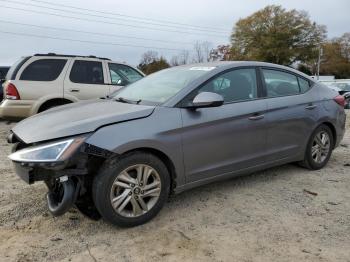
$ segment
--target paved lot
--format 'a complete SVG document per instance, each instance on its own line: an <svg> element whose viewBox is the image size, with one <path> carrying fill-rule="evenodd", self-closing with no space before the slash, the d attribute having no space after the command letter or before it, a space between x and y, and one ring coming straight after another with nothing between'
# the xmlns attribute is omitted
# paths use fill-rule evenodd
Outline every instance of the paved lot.
<svg viewBox="0 0 350 262"><path fill-rule="evenodd" d="M62 217L54 218L46 211L45 195L46 189L41 182L30 187L15 176L10 162L6 157L11 151L4 138L12 125L0 120L0 261L183 261L350 261L350 166L343 166L350 163L350 124L347 125L348 130L341 146L335 150L327 167L322 170L311 172L295 165L286 165L247 176L205 186L186 192L171 199L167 205L155 219L146 225L130 229L115 228L101 221L97 222L91 221L73 210ZM305 190L317 193L317 195L309 194Z"/></svg>

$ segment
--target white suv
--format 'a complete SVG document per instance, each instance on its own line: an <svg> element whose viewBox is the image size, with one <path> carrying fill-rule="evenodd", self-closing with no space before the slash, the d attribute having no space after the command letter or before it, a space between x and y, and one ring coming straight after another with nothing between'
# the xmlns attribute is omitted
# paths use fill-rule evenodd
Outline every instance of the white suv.
<svg viewBox="0 0 350 262"><path fill-rule="evenodd" d="M114 62L105 58L99 58L92 56L85 57L81 56L59 55L51 54L37 54L33 56L24 57L12 66L7 74L6 81L3 85L4 89L4 99L0 106L0 117L7 118L24 118L53 107L81 100L92 99L106 96L114 92L127 84L137 81L145 75L137 69L125 64Z"/></svg>

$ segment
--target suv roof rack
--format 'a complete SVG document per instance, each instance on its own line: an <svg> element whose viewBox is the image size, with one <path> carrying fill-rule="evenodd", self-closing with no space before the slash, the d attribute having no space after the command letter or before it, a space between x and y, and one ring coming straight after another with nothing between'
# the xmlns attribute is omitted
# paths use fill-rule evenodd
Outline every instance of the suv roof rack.
<svg viewBox="0 0 350 262"><path fill-rule="evenodd" d="M74 57L91 58L95 58L103 60L109 60L109 61L112 59L106 58L98 57L91 55L87 56L77 55L68 55L52 53L48 53L46 54L34 54L34 56L48 56L65 57Z"/></svg>

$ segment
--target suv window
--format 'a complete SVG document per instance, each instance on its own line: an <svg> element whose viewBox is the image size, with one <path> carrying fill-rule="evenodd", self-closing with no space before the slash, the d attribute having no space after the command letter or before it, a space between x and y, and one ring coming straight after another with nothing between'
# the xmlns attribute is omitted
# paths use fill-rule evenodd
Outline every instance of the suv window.
<svg viewBox="0 0 350 262"><path fill-rule="evenodd" d="M111 78L111 83L120 85L133 83L134 82L142 78L143 76L138 72L132 68L128 66L120 64L110 63L108 65ZM124 79L124 84L123 82Z"/></svg>
<svg viewBox="0 0 350 262"><path fill-rule="evenodd" d="M253 68L247 68L243 69L236 69L220 75L214 78L208 82L197 91L191 98L194 98L195 95L201 92L214 92L223 96L225 103L240 101L248 100L252 99L257 98L257 85L256 70Z"/></svg>
<svg viewBox="0 0 350 262"><path fill-rule="evenodd" d="M70 73L70 80L75 83L92 84L104 84L103 70L102 63L102 62L93 61L75 60Z"/></svg>
<svg viewBox="0 0 350 262"><path fill-rule="evenodd" d="M53 81L58 78L58 77L62 71L67 61L68 60L60 59L41 59L33 62L26 67L23 71L20 77L20 80L37 81Z"/></svg>
<svg viewBox="0 0 350 262"><path fill-rule="evenodd" d="M298 94L300 93L298 81L297 77L295 75L281 71L275 70L263 69L263 74L268 97L273 97L293 95Z"/></svg>
<svg viewBox="0 0 350 262"><path fill-rule="evenodd" d="M17 74L19 70L26 61L32 57L29 56L27 57L23 57L17 61L12 65L7 73L6 78L8 80L15 80Z"/></svg>

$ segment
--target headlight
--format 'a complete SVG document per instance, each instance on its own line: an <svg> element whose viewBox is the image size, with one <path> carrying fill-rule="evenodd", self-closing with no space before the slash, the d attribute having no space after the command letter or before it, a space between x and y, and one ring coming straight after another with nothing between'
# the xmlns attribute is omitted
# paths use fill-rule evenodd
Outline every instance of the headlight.
<svg viewBox="0 0 350 262"><path fill-rule="evenodd" d="M27 148L18 151L8 156L12 161L19 162L53 162L64 161L73 154L76 150L84 141L86 137L77 137L79 138L74 138L60 141Z"/></svg>

